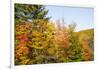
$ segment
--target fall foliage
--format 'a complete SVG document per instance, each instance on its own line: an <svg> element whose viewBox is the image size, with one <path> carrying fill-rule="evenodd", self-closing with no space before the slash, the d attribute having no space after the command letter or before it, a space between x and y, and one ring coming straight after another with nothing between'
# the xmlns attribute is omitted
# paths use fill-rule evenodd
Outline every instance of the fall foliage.
<svg viewBox="0 0 100 69"><path fill-rule="evenodd" d="M64 25L64 22L62 18L62 23L59 21L58 21L55 23L51 21L50 21L48 17L46 19L45 15L46 15L48 11L44 9L46 8L45 7L41 5L37 6L38 5L29 5L23 6L25 5L16 4L15 7L16 11L15 16L15 65L21 65L38 64L55 63L75 62L84 61L89 61L93 60L94 56L93 51L94 53L94 33L92 28L92 31L88 30L87 32L87 30L76 32L75 33L75 29L77 25L74 23L71 24L67 26L68 25ZM25 14L27 14L22 16L19 13L19 12ZM20 8L17 7L25 7L21 10ZM30 15L31 12L33 16L31 16L31 19L29 15ZM30 19L32 20L27 20L25 19ZM41 13L40 11L41 9ZM33 12L35 13L32 13ZM38 14L35 14L36 13Z"/></svg>

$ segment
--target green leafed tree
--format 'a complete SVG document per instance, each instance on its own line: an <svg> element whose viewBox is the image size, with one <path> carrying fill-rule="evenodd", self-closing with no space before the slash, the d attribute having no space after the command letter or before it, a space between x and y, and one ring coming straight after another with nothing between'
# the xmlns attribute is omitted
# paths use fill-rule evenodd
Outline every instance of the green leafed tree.
<svg viewBox="0 0 100 69"><path fill-rule="evenodd" d="M50 17L46 17L46 16L48 12L49 11L45 9L45 6L41 5L25 4L17 4L16 2L15 7L15 22L28 21L35 19L44 19L48 20L49 18Z"/></svg>
<svg viewBox="0 0 100 69"><path fill-rule="evenodd" d="M76 26L74 22L73 24L69 25L69 41L70 45L69 43L69 48L67 52L68 56L68 61L72 62L75 61L82 61L83 60L82 49L82 44L79 40L77 34L76 36L74 31Z"/></svg>

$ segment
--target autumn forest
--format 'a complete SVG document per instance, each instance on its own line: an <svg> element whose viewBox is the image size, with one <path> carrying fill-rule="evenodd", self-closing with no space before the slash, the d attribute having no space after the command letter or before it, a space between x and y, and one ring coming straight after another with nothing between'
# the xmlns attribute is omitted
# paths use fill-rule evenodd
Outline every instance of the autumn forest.
<svg viewBox="0 0 100 69"><path fill-rule="evenodd" d="M78 25L77 26L76 22L73 22L68 25L65 23L65 19L63 18L59 20L54 21L50 20L53 17L51 16L47 16L47 15L49 12L49 10L45 8L45 5L41 5L25 4L17 4L16 2L14 9L15 15L14 13L15 24L14 22L15 29L15 33L14 38L15 36L14 45L14 50L15 48L14 55L15 53L14 61L15 65L24 65L41 64L58 63L76 62L87 61L93 61L94 59L94 28L79 30L81 31L75 31Z"/></svg>

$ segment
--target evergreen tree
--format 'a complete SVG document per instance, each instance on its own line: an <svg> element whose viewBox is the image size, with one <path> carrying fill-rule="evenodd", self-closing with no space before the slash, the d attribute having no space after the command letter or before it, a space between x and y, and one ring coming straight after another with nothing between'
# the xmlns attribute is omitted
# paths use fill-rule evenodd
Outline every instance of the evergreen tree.
<svg viewBox="0 0 100 69"><path fill-rule="evenodd" d="M44 19L48 20L49 18L50 17L46 17L46 16L48 12L49 11L45 9L45 6L41 5L25 4L17 4L16 2L15 7L15 22L26 21L30 21L34 19Z"/></svg>

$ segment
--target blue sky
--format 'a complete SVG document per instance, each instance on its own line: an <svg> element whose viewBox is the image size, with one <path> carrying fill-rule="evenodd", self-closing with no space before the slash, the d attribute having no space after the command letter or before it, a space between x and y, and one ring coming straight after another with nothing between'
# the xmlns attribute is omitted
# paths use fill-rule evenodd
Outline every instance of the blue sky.
<svg viewBox="0 0 100 69"><path fill-rule="evenodd" d="M49 11L47 15L47 16L51 16L52 17L51 20L57 21L55 20L62 19L63 18L65 22L65 25L67 25L73 22L74 21L75 22L77 26L76 27L76 31L87 29L94 28L94 9L92 8L88 8L74 7L69 7L65 6L67 7L63 6L46 6L46 9L50 10Z"/></svg>

